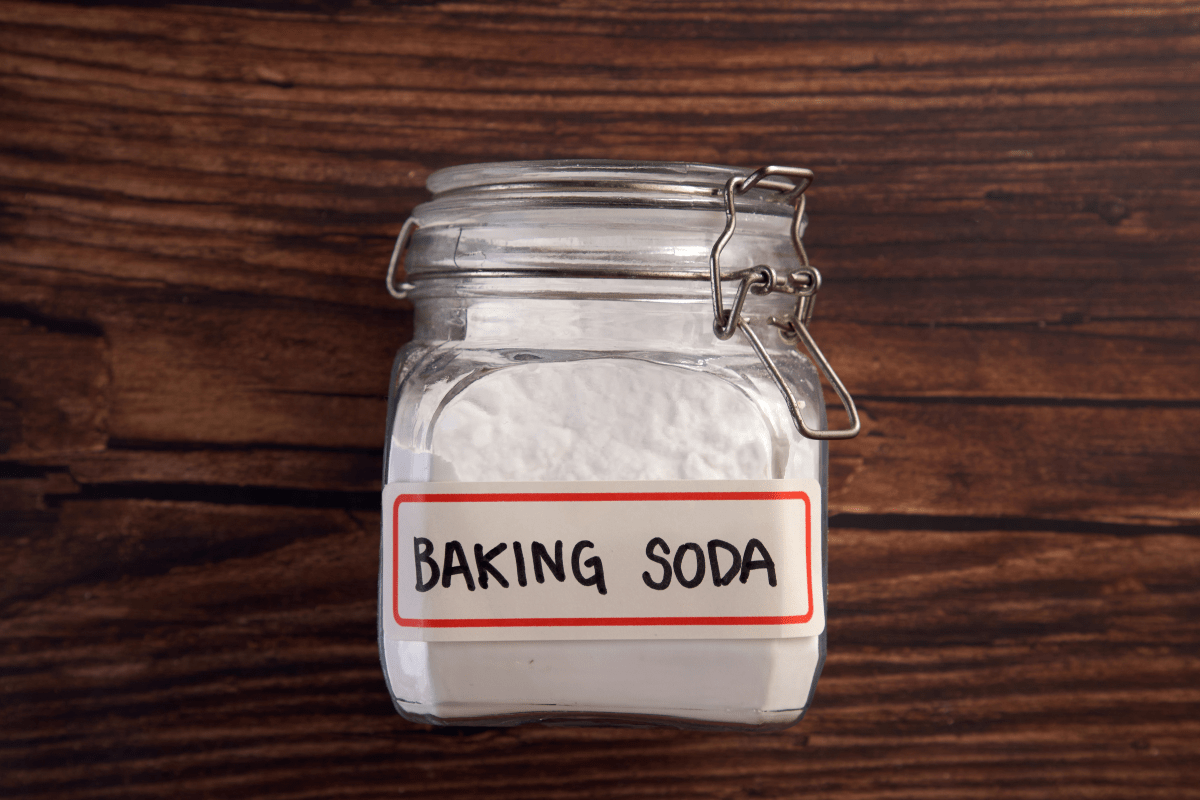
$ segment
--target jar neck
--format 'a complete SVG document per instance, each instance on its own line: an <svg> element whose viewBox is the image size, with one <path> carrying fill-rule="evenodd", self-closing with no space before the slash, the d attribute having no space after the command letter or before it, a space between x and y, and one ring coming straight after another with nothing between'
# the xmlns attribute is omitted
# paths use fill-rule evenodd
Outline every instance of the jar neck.
<svg viewBox="0 0 1200 800"><path fill-rule="evenodd" d="M651 349L681 347L738 351L751 349L740 335L723 342L713 333L714 312L709 284L699 281L633 281L559 280L551 282L527 279L493 278L462 283L447 281L435 291L432 285L414 298L415 312L414 340L426 342L460 341L467 344L537 348ZM771 349L789 349L768 321L771 316L784 317L794 309L795 299L785 295L750 296L742 314ZM732 303L737 286L729 282L723 289L726 308Z"/></svg>
<svg viewBox="0 0 1200 800"><path fill-rule="evenodd" d="M545 275L564 272L577 276L683 274L705 279L713 246L729 230L720 250L723 273L765 264L786 270L798 265L791 237L795 210L787 196L761 182L744 193L733 193L728 182L745 176L746 171L722 166L598 161L561 161L474 165L437 172L428 181L435 198L414 209L406 247L405 281L413 285L474 275L533 272ZM736 208L736 231L728 214ZM806 222L799 220L801 236Z"/></svg>

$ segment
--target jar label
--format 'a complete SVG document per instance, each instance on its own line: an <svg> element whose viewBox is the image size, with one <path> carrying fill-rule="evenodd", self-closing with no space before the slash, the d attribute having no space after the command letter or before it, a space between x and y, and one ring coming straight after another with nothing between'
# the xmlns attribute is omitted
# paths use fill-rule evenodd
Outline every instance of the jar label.
<svg viewBox="0 0 1200 800"><path fill-rule="evenodd" d="M524 483L392 483L383 492L382 602L384 636L389 639L438 641L469 640L773 638L818 635L825 627L820 484L814 480L759 481L534 482Z"/></svg>

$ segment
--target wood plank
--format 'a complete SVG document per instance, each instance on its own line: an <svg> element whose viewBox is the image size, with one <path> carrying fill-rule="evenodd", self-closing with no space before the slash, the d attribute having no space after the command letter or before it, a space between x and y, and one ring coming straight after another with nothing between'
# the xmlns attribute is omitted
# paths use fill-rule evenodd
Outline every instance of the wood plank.
<svg viewBox="0 0 1200 800"><path fill-rule="evenodd" d="M172 289L127 289L107 292L41 288L28 291L17 285L14 298L36 308L38 296L59 298L45 305L68 317L76 314L102 333L109 352L106 433L117 440L302 445L322 447L375 449L381 446L391 362L400 345L411 337L411 311L339 307L335 304L282 299L267 302L242 296ZM94 370L90 353L82 353L81 371Z"/></svg>
<svg viewBox="0 0 1200 800"><path fill-rule="evenodd" d="M1200 409L1192 407L1136 407L1044 404L904 403L885 399L860 402L865 434L831 448L830 510L871 514L895 513L1108 521L1139 525L1193 522L1200 516L1200 495L1193 480L1200 467Z"/></svg>
<svg viewBox="0 0 1200 800"><path fill-rule="evenodd" d="M104 336L112 363L106 405L114 406L109 424L116 438L148 441L287 442L375 448L392 356L411 333L411 311L280 300L267 302L209 292L101 286L80 290L28 286L11 278L0 285L31 314L57 313ZM963 281L926 281L905 288L900 304L892 286L870 282L833 285L825 291L813 330L853 393L876 397L1120 400L1151 402L1195 402L1200 391L1200 333L1196 295L1169 281L1127 292L1118 284L1093 284L1086 293L1067 280L1043 292L1032 292L1019 281L975 280L963 300ZM318 442L302 423L314 413L336 414L347 423L340 431L324 430ZM81 350L79 371L97 370L96 359Z"/></svg>
<svg viewBox="0 0 1200 800"><path fill-rule="evenodd" d="M1071 518L1144 524L1194 522L1200 508L1190 477L1200 468L1194 324L1162 323L1162 329L1184 335L1155 337L1144 323L1084 323L1052 326L942 327L926 333L916 327L868 328L841 325L826 322L821 338L860 400L865 420L865 436L832 446L831 510L835 512ZM86 484L141 482L265 486L357 492L375 489L385 413L386 385L393 350L408 334L391 314L289 300L250 303L217 295L126 291L119 294L78 294L77 300L105 336L85 338L43 330L35 338L63 361L60 373L79 383L74 404L86 412L84 439L60 442L51 456L17 448L11 456L47 466L69 467L74 480ZM128 453L92 454L109 437L151 454L134 466ZM23 384L60 399L63 387L33 371ZM102 431L90 427L99 407L105 411ZM97 380L110 381L95 399ZM107 364L95 357L101 340ZM27 339L30 326L14 326Z"/></svg>
<svg viewBox="0 0 1200 800"><path fill-rule="evenodd" d="M1200 324L1195 321L1075 321L1069 312L1049 323L1024 323L885 321L814 321L812 333L853 395L868 398L988 399L997 404L1030 400L1100 402L1135 404L1195 404L1200 398ZM827 403L837 405L836 397L829 393ZM828 311L835 302L831 299L821 310Z"/></svg>
<svg viewBox="0 0 1200 800"><path fill-rule="evenodd" d="M0 306L0 459L34 458L63 451L86 452L102 449L107 441L107 427L112 395L111 352L99 327L87 322L51 318L19 308Z"/></svg>
<svg viewBox="0 0 1200 800"><path fill-rule="evenodd" d="M38 466L66 465L72 479L79 484L101 488L119 485L140 484L143 491L155 492L154 484L188 488L209 485L223 487L262 487L348 493L376 493L380 490L382 469L382 445L362 450L327 451L304 448L231 447L222 449L210 442L190 447L183 442L155 449L120 448L94 453L74 453L28 462Z"/></svg>

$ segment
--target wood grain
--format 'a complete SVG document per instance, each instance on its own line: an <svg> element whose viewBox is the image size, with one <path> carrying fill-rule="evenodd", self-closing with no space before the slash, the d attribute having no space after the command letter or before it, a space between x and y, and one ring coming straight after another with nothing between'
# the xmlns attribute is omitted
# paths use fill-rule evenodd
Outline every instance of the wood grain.
<svg viewBox="0 0 1200 800"><path fill-rule="evenodd" d="M1200 11L1188 0L928 3L864 2L349 3L260 1L235 8L196 4L90 5L0 1L0 560L0 791L7 797L492 797L1199 798L1200 444ZM374 643L380 456L390 359L412 333L411 307L393 302L379 284L393 237L435 168L468 162L567 156L808 166L817 171L807 244L826 279L813 330L864 409L865 435L831 447L829 659L808 718L790 731L760 736L615 729L431 729L399 720L386 696Z"/></svg>

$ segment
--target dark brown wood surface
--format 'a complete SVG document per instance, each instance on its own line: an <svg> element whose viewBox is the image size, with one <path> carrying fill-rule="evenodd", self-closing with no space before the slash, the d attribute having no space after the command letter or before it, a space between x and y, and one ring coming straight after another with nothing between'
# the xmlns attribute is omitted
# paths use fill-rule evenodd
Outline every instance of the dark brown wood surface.
<svg viewBox="0 0 1200 800"><path fill-rule="evenodd" d="M1200 6L1188 1L777 2L263 3L253 8L0 3L0 795L13 798L653 798L1200 798ZM827 278L814 330L862 405L866 433L832 449L829 657L810 716L790 731L759 736L620 729L431 729L398 719L386 695L374 644L379 471L390 358L411 333L411 309L388 298L381 281L392 238L435 168L467 162L569 156L811 166L809 248Z"/></svg>

